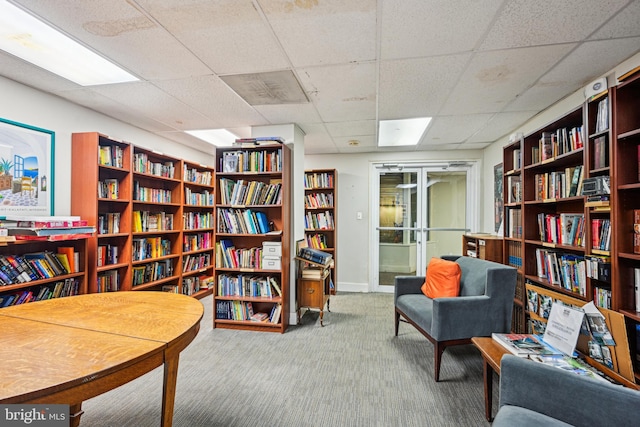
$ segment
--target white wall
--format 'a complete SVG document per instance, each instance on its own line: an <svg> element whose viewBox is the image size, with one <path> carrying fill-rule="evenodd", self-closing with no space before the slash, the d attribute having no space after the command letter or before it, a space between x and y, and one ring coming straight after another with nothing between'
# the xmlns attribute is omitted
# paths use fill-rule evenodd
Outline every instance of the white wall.
<svg viewBox="0 0 640 427"><path fill-rule="evenodd" d="M508 136L495 142L484 150L483 174L484 189L483 194L487 195L483 201L484 220L483 227L486 230L493 231L493 220L492 216L493 208L493 198L488 196L493 194L493 180L494 166L502 162L502 154L503 147L509 144ZM587 101L584 95L584 88L581 89L568 96L542 112L511 133L522 132L525 136L553 121ZM615 85L617 77L639 66L640 66L640 54L636 54L600 77L613 76L608 79L609 86Z"/></svg>
<svg viewBox="0 0 640 427"><path fill-rule="evenodd" d="M71 134L81 132L100 132L114 138L124 140L145 148L152 148L171 156L205 164L214 165L213 147L210 153L198 151L98 113L60 98L34 89L0 76L0 117L55 132L55 160L54 207L56 215L70 215L71 155Z"/></svg>
<svg viewBox="0 0 640 427"><path fill-rule="evenodd" d="M305 155L305 169L318 169L325 168L336 169L338 174L337 204L338 270L337 284L338 290L366 292L369 288L370 250L370 239L371 221L377 221L369 215L370 201L370 172L372 163L386 161L425 162L429 161L468 160L472 161L481 159L482 151L457 151L386 153L341 154L333 155ZM362 220L356 219L356 212L363 212Z"/></svg>

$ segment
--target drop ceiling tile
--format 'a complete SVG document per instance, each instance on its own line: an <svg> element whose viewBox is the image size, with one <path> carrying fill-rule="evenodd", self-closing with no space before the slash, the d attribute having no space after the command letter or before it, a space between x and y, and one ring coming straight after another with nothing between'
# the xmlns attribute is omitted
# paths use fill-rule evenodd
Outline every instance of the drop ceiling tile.
<svg viewBox="0 0 640 427"><path fill-rule="evenodd" d="M326 123L326 127L330 135L334 137L338 137L342 136L351 137L362 135L375 135L377 131L376 120L363 120L361 121L352 121L332 122Z"/></svg>
<svg viewBox="0 0 640 427"><path fill-rule="evenodd" d="M158 81L153 84L167 94L209 118L212 125L210 128L250 126L256 126L270 123L234 92L216 76L210 75L186 79Z"/></svg>
<svg viewBox="0 0 640 427"><path fill-rule="evenodd" d="M376 77L375 66L372 62L363 64L353 64L299 69L298 73L299 79L310 99L316 107L322 119L327 122L334 122L348 120L372 120L376 118Z"/></svg>
<svg viewBox="0 0 640 427"><path fill-rule="evenodd" d="M94 91L102 95L122 103L135 112L143 114L148 117L161 122L174 129L182 130L216 128L217 123L170 95L149 83L142 82L113 85L94 86Z"/></svg>
<svg viewBox="0 0 640 427"><path fill-rule="evenodd" d="M43 91L48 92L54 92L64 90L70 90L79 88L79 85L50 72L26 62L12 55L0 50L0 75Z"/></svg>
<svg viewBox="0 0 640 427"><path fill-rule="evenodd" d="M455 149L460 150L480 150L485 148L489 146L493 142L479 143L474 143L469 142L461 144Z"/></svg>
<svg viewBox="0 0 640 427"><path fill-rule="evenodd" d="M627 7L622 10L602 27L589 37L591 39L602 39L622 37L630 37L640 36L640 1L637 0L630 3Z"/></svg>
<svg viewBox="0 0 640 427"><path fill-rule="evenodd" d="M142 6L183 44L217 74L251 73L283 69L290 66L279 44L268 25L256 9L253 2L249 0L220 0L216 1L198 0L139 0Z"/></svg>
<svg viewBox="0 0 640 427"><path fill-rule="evenodd" d="M472 51L489 27L495 13L503 2L502 0L494 0L478 2L471 2L467 0L432 1L427 4L422 0L402 0L404 1L382 2L381 23L381 52L379 57L383 60L390 59L440 55Z"/></svg>
<svg viewBox="0 0 640 427"><path fill-rule="evenodd" d="M530 111L506 112L494 114L479 131L474 134L466 141L465 145L469 143L483 143L495 141L506 135L513 133L513 131L524 123L538 112L538 110Z"/></svg>
<svg viewBox="0 0 640 427"><path fill-rule="evenodd" d="M628 0L601 0L597 1L569 0L560 1L552 0L511 0L504 3L504 7L500 11L496 20L481 46L480 50L489 50L519 47L565 43L580 41L586 37L605 22L626 4Z"/></svg>
<svg viewBox="0 0 640 427"><path fill-rule="evenodd" d="M470 54L462 54L431 58L422 58L387 61L382 61L380 65L379 102L379 119L384 120L411 117L434 116L439 112L454 86L457 82L471 56Z"/></svg>
<svg viewBox="0 0 640 427"><path fill-rule="evenodd" d="M301 122L316 123L320 123L321 119L316 109L310 102L306 104L270 105L254 106L255 110L271 124L299 123Z"/></svg>
<svg viewBox="0 0 640 427"><path fill-rule="evenodd" d="M289 59L295 67L301 67L375 60L376 52L376 33L377 29L376 16L377 0L355 0L345 1L339 0L305 1L257 0Z"/></svg>
<svg viewBox="0 0 640 427"><path fill-rule="evenodd" d="M459 83L452 92L441 113L447 115L498 112L534 83L575 46L574 44L562 44L564 45L545 46L476 53L464 73Z"/></svg>
<svg viewBox="0 0 640 427"><path fill-rule="evenodd" d="M187 146L215 156L215 152L216 146L206 142L182 131L168 131L166 132L156 132L157 135ZM215 168L214 162L214 158L210 158L208 162L204 159L201 160L203 163Z"/></svg>
<svg viewBox="0 0 640 427"><path fill-rule="evenodd" d="M361 136L357 138L360 143L356 146L349 145L349 141L353 138L347 137L334 137L333 139L336 145L339 149L350 147L356 147L360 148L364 147L373 148L377 147L376 137L372 135L370 136Z"/></svg>
<svg viewBox="0 0 640 427"><path fill-rule="evenodd" d="M484 126L487 121L492 117L492 114L479 114L475 115L453 116L438 116L433 119L421 141L429 145L433 144L450 143L459 143L465 141Z"/></svg>
<svg viewBox="0 0 640 427"><path fill-rule="evenodd" d="M210 73L209 69L184 46L133 3L128 1L67 1L25 0L20 2L26 8L47 21L60 28L77 40L131 72L145 79L185 77Z"/></svg>
<svg viewBox="0 0 640 427"><path fill-rule="evenodd" d="M117 100L112 99L94 91L91 87L78 88L80 89L58 91L57 95L69 101L121 121L151 132L169 131L174 128L151 118L143 112L129 110L127 106ZM100 124L90 124L83 122L86 130L95 130Z"/></svg>

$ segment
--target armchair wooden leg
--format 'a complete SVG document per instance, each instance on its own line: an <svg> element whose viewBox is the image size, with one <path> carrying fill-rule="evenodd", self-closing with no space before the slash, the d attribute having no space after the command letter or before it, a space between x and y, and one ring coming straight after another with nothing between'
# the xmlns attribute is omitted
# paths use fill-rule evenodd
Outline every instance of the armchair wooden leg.
<svg viewBox="0 0 640 427"><path fill-rule="evenodd" d="M395 312L395 336L398 336L399 326L400 315L396 310Z"/></svg>
<svg viewBox="0 0 640 427"><path fill-rule="evenodd" d="M445 350L446 345L440 342L436 341L434 344L434 378L436 382L439 382L440 367L442 356Z"/></svg>

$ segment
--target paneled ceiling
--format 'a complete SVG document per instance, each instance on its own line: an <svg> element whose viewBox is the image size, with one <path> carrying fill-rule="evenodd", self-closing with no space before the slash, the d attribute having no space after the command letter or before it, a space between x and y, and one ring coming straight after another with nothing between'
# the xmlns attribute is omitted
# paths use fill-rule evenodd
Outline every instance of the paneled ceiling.
<svg viewBox="0 0 640 427"><path fill-rule="evenodd" d="M226 127L242 137L250 136L250 126L295 123L305 132L305 151L309 154L411 150L481 149L509 133L542 110L599 77L640 50L640 0L180 0L14 0L19 5L136 75L140 82L82 87L0 51L0 74L175 141L200 149L207 145L182 131ZM221 76L291 70L310 101L291 104L250 105L221 79ZM432 115L433 121L417 147L377 149L376 140L378 120L412 118Z"/></svg>

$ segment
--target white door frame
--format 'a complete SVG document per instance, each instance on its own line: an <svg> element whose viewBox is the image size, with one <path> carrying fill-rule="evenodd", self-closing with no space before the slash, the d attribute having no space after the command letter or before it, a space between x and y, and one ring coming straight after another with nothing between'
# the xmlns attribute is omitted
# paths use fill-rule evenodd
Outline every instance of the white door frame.
<svg viewBox="0 0 640 427"><path fill-rule="evenodd" d="M379 220L380 216L379 205L380 184L379 173L385 171L391 171L412 170L416 168L423 168L427 173L445 170L452 171L467 171L466 190L466 209L465 216L466 228L470 230L478 230L480 223L480 200L479 196L480 186L480 168L479 161L451 161L453 162L416 163L404 162L391 164L387 162L372 162L370 166L370 211L371 215L369 243L370 251L369 292L379 292L394 293L394 286L383 286L378 283L379 273ZM419 206L424 205L419 197ZM422 254L417 254L419 261Z"/></svg>

